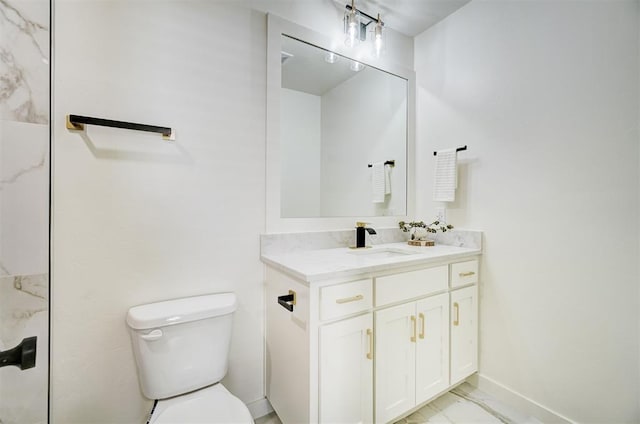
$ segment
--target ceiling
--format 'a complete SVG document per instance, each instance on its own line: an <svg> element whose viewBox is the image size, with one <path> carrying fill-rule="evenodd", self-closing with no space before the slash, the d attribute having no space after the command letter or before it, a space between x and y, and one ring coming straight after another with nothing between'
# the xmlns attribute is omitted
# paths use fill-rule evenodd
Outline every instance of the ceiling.
<svg viewBox="0 0 640 424"><path fill-rule="evenodd" d="M472 0L355 0L355 7L360 10L372 16L376 16L379 12L386 26L396 31L411 37L413 37L421 33L471 1ZM333 0L343 7L352 0Z"/></svg>

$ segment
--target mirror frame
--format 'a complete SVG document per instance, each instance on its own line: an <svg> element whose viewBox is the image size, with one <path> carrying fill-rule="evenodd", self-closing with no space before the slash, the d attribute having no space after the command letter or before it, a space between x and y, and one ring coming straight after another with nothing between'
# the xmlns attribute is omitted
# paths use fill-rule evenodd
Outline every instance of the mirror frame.
<svg viewBox="0 0 640 424"><path fill-rule="evenodd" d="M331 43L325 36L272 14L267 14L267 75L266 122L266 233L313 231L348 229L354 228L357 221L366 221L376 228L395 228L401 220L407 221L414 214L415 208L415 82L415 72L410 69L392 64L386 66L374 65L364 60L356 59L365 64L406 79L408 84L407 109L406 188L406 214L393 216L372 216L281 218L281 202L280 121L281 65L281 35L287 35L327 50L333 51L343 56L354 58L343 48L331 48Z"/></svg>

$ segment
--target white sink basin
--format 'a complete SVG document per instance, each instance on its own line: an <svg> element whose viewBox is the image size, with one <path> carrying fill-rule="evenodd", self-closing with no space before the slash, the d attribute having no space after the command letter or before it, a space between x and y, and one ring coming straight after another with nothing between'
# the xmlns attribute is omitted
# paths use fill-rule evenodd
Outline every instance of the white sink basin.
<svg viewBox="0 0 640 424"><path fill-rule="evenodd" d="M375 259L394 258L409 255L413 255L419 252L397 248L372 248L368 249L364 248L363 249L353 250L348 252L349 254L361 256L368 258Z"/></svg>

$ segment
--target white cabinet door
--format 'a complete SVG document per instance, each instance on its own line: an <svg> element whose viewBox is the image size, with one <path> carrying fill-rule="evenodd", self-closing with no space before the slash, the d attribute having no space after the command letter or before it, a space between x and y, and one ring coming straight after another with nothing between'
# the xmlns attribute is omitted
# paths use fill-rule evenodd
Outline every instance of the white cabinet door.
<svg viewBox="0 0 640 424"><path fill-rule="evenodd" d="M451 292L451 384L455 384L477 371L477 342L478 322L477 303L478 305L477 290L477 286L471 286L466 288L455 290Z"/></svg>
<svg viewBox="0 0 640 424"><path fill-rule="evenodd" d="M375 363L376 381L375 418L377 423L385 423L405 412L415 405L415 342L416 330L415 301L375 312L375 324L376 328L375 339L375 350L376 358Z"/></svg>
<svg viewBox="0 0 640 424"><path fill-rule="evenodd" d="M373 418L373 318L372 313L320 327L319 418L320 422L327 423L371 423ZM293 374L291 378L297 378Z"/></svg>
<svg viewBox="0 0 640 424"><path fill-rule="evenodd" d="M445 293L440 295L424 299L416 302L418 333L416 347L416 405L424 402L446 389L449 385L449 294Z"/></svg>

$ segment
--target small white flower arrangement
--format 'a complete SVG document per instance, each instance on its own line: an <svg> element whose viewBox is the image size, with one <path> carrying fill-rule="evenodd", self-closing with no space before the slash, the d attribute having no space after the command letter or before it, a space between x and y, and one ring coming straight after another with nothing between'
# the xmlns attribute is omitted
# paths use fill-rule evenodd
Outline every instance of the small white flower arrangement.
<svg viewBox="0 0 640 424"><path fill-rule="evenodd" d="M438 231L445 232L454 228L453 226L442 221L436 220L430 224L426 224L422 221L415 221L409 222L399 221L399 228L404 232L409 232L411 240L427 240L430 234L436 234Z"/></svg>

